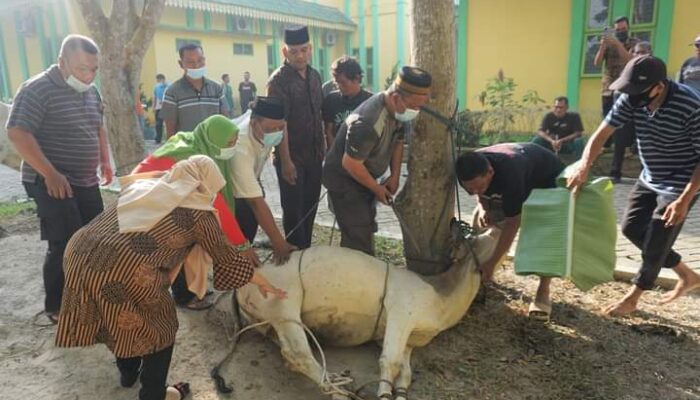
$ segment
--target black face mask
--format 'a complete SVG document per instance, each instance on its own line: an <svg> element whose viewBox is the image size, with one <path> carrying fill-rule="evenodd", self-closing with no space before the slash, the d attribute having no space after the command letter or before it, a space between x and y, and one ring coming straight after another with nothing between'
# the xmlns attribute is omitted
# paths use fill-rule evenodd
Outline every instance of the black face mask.
<svg viewBox="0 0 700 400"><path fill-rule="evenodd" d="M659 95L658 93L652 97L650 94L653 89L653 87L648 90L642 93L634 95L628 95L628 101L631 106L635 108L639 108L647 106Z"/></svg>
<svg viewBox="0 0 700 400"><path fill-rule="evenodd" d="M615 33L616 38L621 42L625 42L628 40L629 36L627 31L620 31Z"/></svg>

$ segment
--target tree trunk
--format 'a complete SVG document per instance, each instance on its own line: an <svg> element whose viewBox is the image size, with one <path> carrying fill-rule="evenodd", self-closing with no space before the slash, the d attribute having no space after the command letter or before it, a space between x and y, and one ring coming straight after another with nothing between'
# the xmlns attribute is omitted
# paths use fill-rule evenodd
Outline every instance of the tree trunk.
<svg viewBox="0 0 700 400"><path fill-rule="evenodd" d="M109 19L105 16L101 0L77 0L87 26L100 49L99 66L102 88L102 97L105 108L105 122L116 167L116 175L126 175L145 157L145 147L142 134L136 114L137 91L140 79L143 58L153 37L166 0L113 0Z"/></svg>
<svg viewBox="0 0 700 400"><path fill-rule="evenodd" d="M401 222L404 241L404 251L409 269L422 274L431 275L444 271L449 263L450 237L449 223L454 214L455 193L450 138L445 126L423 112L415 124L410 141L408 163L408 180L396 199L396 213ZM446 115L451 115L455 105L455 43L454 2L450 0L413 0L412 55L413 64L430 72L433 78L432 98L428 106Z"/></svg>

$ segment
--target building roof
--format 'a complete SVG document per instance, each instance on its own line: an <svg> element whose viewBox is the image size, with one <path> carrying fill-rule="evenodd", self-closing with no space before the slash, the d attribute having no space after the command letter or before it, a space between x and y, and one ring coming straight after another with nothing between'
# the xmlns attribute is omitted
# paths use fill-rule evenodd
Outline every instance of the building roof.
<svg viewBox="0 0 700 400"><path fill-rule="evenodd" d="M347 31L354 31L355 23L338 9L302 0L166 0L166 6L193 9L246 17L262 19L286 24L305 25L314 27Z"/></svg>

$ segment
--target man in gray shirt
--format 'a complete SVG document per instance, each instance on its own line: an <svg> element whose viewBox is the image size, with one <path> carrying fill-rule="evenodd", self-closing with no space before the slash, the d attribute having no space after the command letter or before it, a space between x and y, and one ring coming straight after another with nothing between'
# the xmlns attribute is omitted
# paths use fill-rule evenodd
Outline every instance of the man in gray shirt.
<svg viewBox="0 0 700 400"><path fill-rule="evenodd" d="M22 158L21 179L29 196L35 199L41 230L41 239L48 241L48 249L43 268L43 276L46 295L45 302L45 311L50 320L56 324L61 304L64 284L63 263L63 254L68 241L75 232L103 210L96 171L99 167L105 185L111 183L113 174L111 169L106 131L103 125L102 105L98 91L92 84L98 69L98 46L89 38L78 35L70 35L63 40L57 64L24 82L18 91L7 124L8 136Z"/></svg>
<svg viewBox="0 0 700 400"><path fill-rule="evenodd" d="M696 55L688 59L684 62L680 70L679 77L679 82L689 86L700 92L700 35L695 38L693 45Z"/></svg>
<svg viewBox="0 0 700 400"><path fill-rule="evenodd" d="M377 231L376 217L376 200L389 205L398 188L405 135L411 131L411 121L417 117L420 108L428 102L432 79L429 73L414 67L403 67L395 83L387 90L374 95L363 103L348 116L341 126L325 161L322 180L327 189L341 232L341 246L363 251L370 255L374 254L373 234ZM386 172L388 167L392 173L386 182L381 184L376 181Z"/></svg>
<svg viewBox="0 0 700 400"><path fill-rule="evenodd" d="M185 72L183 77L174 82L166 89L160 114L165 124L167 137L181 131L193 131L197 124L210 116L217 114L229 115L229 110L222 87L217 83L205 77L206 73L206 62L201 45L191 43L183 46L179 49L179 65Z"/></svg>

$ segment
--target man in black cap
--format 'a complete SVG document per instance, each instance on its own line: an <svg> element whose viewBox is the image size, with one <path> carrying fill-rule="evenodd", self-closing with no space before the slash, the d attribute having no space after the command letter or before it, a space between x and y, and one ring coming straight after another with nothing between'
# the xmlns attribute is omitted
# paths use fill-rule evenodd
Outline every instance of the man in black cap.
<svg viewBox="0 0 700 400"><path fill-rule="evenodd" d="M620 77L610 87L622 93L611 111L588 142L578 171L569 179L568 186L576 191L585 182L592 164L600 153L605 141L618 127L633 121L637 130L638 150L643 169L637 182L629 195L627 208L621 225L623 234L642 251L642 264L633 281L635 285L621 300L604 308L608 315L622 315L635 311L639 299L644 291L653 288L661 267L671 268L680 276L676 287L664 297L663 302L667 303L700 286L700 276L689 268L672 248L685 219L696 200L700 182L700 94L687 86L668 80L664 61L651 56L633 58L625 67Z"/></svg>
<svg viewBox="0 0 700 400"><path fill-rule="evenodd" d="M259 224L271 240L276 262L280 263L287 259L290 253L296 247L287 242L277 227L269 207L265 201L264 194L259 182L259 178L265 163L269 158L272 148L281 142L285 123L283 102L278 98L258 96L252 108L234 121L239 129L239 137L234 154L230 161L230 172L233 184L233 194L236 199L235 211L237 220L246 238L252 243L256 235Z"/></svg>
<svg viewBox="0 0 700 400"><path fill-rule="evenodd" d="M270 75L267 87L267 95L283 98L287 122L285 135L275 152L274 162L279 182L284 228L289 237L289 242L300 248L308 248L311 243L312 232L321 186L321 171L325 147L321 114L322 101L321 78L319 73L309 65L312 53L307 27L285 29L285 45L282 50L285 57L285 63Z"/></svg>
<svg viewBox="0 0 700 400"><path fill-rule="evenodd" d="M336 138L326 158L323 170L323 183L327 189L341 233L341 246L359 250L374 255L373 233L377 231L376 217L376 201L390 205L399 185L404 139L411 131L411 121L417 117L420 108L428 102L432 80L430 74L418 68L404 66L396 80L388 90L375 94L360 105L345 119L337 133ZM378 180L386 171L389 167L391 176L384 182L378 184Z"/></svg>

